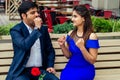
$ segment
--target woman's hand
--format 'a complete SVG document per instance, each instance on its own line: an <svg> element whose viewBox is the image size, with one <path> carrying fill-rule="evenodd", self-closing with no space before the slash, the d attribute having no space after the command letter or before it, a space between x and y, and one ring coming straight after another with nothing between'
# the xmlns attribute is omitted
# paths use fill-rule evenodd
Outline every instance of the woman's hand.
<svg viewBox="0 0 120 80"><path fill-rule="evenodd" d="M62 46L66 45L65 44L66 39L65 36L60 37L58 40L57 40L59 45Z"/></svg>
<svg viewBox="0 0 120 80"><path fill-rule="evenodd" d="M83 39L79 39L76 43L76 44L81 50L84 46L85 48L84 44L84 40Z"/></svg>

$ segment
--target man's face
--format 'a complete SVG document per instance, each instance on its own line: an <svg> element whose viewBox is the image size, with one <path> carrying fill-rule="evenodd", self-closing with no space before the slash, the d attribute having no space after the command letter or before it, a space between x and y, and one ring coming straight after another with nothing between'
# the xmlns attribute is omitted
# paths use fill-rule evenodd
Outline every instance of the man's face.
<svg viewBox="0 0 120 80"><path fill-rule="evenodd" d="M24 22L31 27L34 27L35 26L34 19L37 17L39 17L38 9L36 8L31 8L30 10L25 13L27 14L24 14L23 19Z"/></svg>

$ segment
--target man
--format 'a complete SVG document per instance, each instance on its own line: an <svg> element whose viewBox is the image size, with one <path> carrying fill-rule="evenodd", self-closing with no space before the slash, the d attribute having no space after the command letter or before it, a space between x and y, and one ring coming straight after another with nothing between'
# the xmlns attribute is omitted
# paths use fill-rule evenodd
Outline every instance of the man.
<svg viewBox="0 0 120 80"><path fill-rule="evenodd" d="M39 18L38 7L34 2L29 1L25 1L19 6L18 11L19 12L22 22L18 24L13 27L10 31L11 36L13 45L14 52L13 61L9 70L9 72L7 76L6 80L38 80L38 77L40 76L33 76L31 73L31 69L33 69L35 67L39 68L41 71L45 73L44 80L60 80L53 74L55 73L54 64L55 56L55 52L52 46L51 40L49 34L47 30L47 27L43 26L42 27L42 22L40 16Z"/></svg>

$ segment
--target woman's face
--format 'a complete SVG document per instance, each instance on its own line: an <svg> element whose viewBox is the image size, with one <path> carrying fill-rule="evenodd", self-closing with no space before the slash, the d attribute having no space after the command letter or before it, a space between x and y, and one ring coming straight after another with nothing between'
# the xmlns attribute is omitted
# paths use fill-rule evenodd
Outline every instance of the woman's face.
<svg viewBox="0 0 120 80"><path fill-rule="evenodd" d="M72 14L72 18L73 26L74 26L78 27L84 25L84 21L85 21L83 17L82 17L75 11L74 10Z"/></svg>

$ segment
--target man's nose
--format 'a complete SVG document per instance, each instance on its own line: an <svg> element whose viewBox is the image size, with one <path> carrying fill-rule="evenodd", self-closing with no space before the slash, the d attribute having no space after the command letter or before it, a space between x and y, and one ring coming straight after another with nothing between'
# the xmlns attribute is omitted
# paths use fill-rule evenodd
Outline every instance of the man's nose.
<svg viewBox="0 0 120 80"><path fill-rule="evenodd" d="M40 15L37 11L35 14L36 16L40 16Z"/></svg>
<svg viewBox="0 0 120 80"><path fill-rule="evenodd" d="M71 22L72 21L75 19L71 18Z"/></svg>

